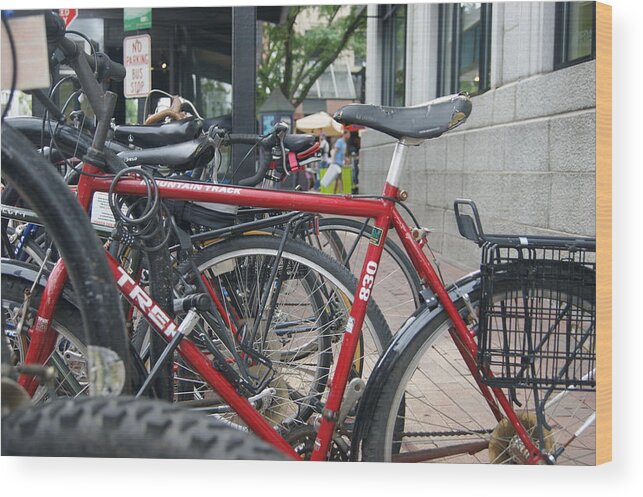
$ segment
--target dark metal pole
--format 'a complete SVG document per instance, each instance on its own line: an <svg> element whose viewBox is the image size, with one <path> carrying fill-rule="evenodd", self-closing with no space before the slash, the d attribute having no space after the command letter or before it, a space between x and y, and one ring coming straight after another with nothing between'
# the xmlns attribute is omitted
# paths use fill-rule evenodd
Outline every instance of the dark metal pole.
<svg viewBox="0 0 643 497"><path fill-rule="evenodd" d="M256 62L257 58L256 27L256 7L232 7L232 124L234 133L256 133ZM235 171L233 178L234 182L255 174L255 161L252 155L241 165L241 161L249 150L250 145L234 145L232 152L232 170Z"/></svg>
<svg viewBox="0 0 643 497"><path fill-rule="evenodd" d="M177 32L176 26L173 26L172 33L171 37L170 37L168 50L169 52L169 59L168 63L169 69L169 93L173 95L177 94L176 91L176 77L177 69L175 66L175 49L177 41L176 30Z"/></svg>

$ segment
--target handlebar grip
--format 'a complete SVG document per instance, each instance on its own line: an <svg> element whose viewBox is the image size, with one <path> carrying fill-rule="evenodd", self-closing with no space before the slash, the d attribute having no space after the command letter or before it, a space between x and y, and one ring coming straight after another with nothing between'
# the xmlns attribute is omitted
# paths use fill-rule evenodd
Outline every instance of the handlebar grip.
<svg viewBox="0 0 643 497"><path fill-rule="evenodd" d="M84 57L88 63L91 69L97 73L97 79L101 81L111 79L117 81L121 81L125 78L126 70L123 65L110 59L105 53L96 52L96 60L93 56L81 51L78 45L68 38L64 37L59 40L59 46L67 58L72 59L80 55Z"/></svg>
<svg viewBox="0 0 643 497"><path fill-rule="evenodd" d="M254 145L257 143L262 141L263 137L255 134L232 133L228 135L228 139L231 144L241 144Z"/></svg>
<svg viewBox="0 0 643 497"><path fill-rule="evenodd" d="M64 38L65 32L65 26L64 22L57 14L50 10L45 10L44 13L46 35L49 53L50 55L56 49L61 39Z"/></svg>
<svg viewBox="0 0 643 497"><path fill-rule="evenodd" d="M94 70L98 73L98 79L102 81L108 80L119 81L124 81L126 74L126 68L121 64L112 60L105 53L96 53L97 58L98 68ZM93 64L93 57L88 55L87 57L91 59L90 68Z"/></svg>
<svg viewBox="0 0 643 497"><path fill-rule="evenodd" d="M258 143L260 146L267 150L274 146L278 143L276 134L274 132L266 136L262 136L251 134L241 134L233 133L228 135L228 140L230 144L241 144L254 145Z"/></svg>

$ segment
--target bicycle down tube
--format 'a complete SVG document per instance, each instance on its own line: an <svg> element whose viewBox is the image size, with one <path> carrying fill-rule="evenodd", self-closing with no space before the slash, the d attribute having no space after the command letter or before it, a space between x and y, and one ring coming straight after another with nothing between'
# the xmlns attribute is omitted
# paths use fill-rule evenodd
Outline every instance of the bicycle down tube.
<svg viewBox="0 0 643 497"><path fill-rule="evenodd" d="M395 154L382 199L357 198L350 195L339 196L267 190L171 180L156 180L161 199L186 200L350 216L375 219L375 229L379 236L373 238L368 248L338 358L336 370L331 379L329 395L324 409L311 460L326 460L330 446L340 405L343 397L366 311L389 227L394 227L420 276L426 282L448 314L453 324L455 337L464 360L496 418L501 419L502 415L493 398L495 397L530 454L530 463L543 461L541 454L515 414L509 400L499 388L490 388L481 383L475 360L477 344L422 249L423 244L412 237L411 230L396 209L394 200L399 194L397 183L405 146L400 143ZM252 430L290 455L294 452L281 436L257 412L246 399L237 393L227 380L212 367L196 346L185 340L178 346L181 353L210 384L233 407ZM89 210L94 192L110 192L113 178L82 175L78 185L78 199L85 209ZM148 192L142 180L122 178L111 190L115 194L143 196ZM47 315L46 306L54 306L61 292L53 287L50 297L42 300L39 312ZM149 296L143 297L148 305L141 308L140 303L124 292L130 301L154 322L149 312L155 305ZM115 260L110 261L117 280L125 274ZM99 175L102 171L85 163L84 170L90 174ZM54 281L55 286L63 284L66 278L62 275ZM45 351L32 351L39 358L46 357ZM136 290L136 294L145 295Z"/></svg>

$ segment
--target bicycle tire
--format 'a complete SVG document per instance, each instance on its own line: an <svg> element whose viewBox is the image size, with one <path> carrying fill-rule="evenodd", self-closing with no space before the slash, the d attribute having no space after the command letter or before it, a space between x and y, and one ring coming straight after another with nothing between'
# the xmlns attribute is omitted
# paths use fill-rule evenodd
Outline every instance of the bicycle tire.
<svg viewBox="0 0 643 497"><path fill-rule="evenodd" d="M41 219L66 262L69 278L77 291L86 341L90 347L89 352L96 368L91 370L100 373L100 369L109 367L110 371L97 377L104 380L91 385L99 392L129 392L132 369L129 359L128 341L125 330L124 319L111 273L106 263L101 263L103 249L86 216L67 186L32 149L28 140L7 124L2 125L2 143L3 175L30 205ZM118 332L114 333L115 326Z"/></svg>
<svg viewBox="0 0 643 497"><path fill-rule="evenodd" d="M127 397L87 397L76 399L64 399L38 406L32 406L14 411L2 418L2 456L146 458L243 460L286 460L285 456L276 449L253 435L236 430L212 419L165 402L147 399L134 399Z"/></svg>
<svg viewBox="0 0 643 497"><path fill-rule="evenodd" d="M404 452L441 448L460 443L471 443L471 453L445 454L438 462L474 463L479 462L516 463L516 458L509 455L509 444L516 439L514 429L506 422L498 423L483 398L447 331L451 322L444 310L427 323L423 330L406 343L383 379L375 400L371 405L376 407L369 413L370 424L362 441L362 459L366 461L379 461L404 460ZM557 427L556 431L547 431L547 450L552 452L565 441L569 441L575 429L582 425L583 421L591 418L595 403L595 392L569 390L565 397L545 412L549 426ZM595 444L595 432L591 426L577 439L573 440L562 455L559 464L594 464ZM534 433L534 412L530 391L517 389L516 397L523 405L515 408L526 427ZM582 302L582 308L591 306L593 297L590 293L582 295L564 295L559 301ZM535 286L547 301L548 285L539 280ZM469 293L473 308L479 306L480 290ZM498 287L499 295L518 286L516 281ZM455 305L463 316L469 311L461 298ZM488 449L473 446L482 444L486 441L495 446L492 457Z"/></svg>
<svg viewBox="0 0 643 497"><path fill-rule="evenodd" d="M202 274L206 274L210 271L217 271L234 261L235 268L246 268L254 258L264 257L269 258L274 257L279 248L281 240L274 236L254 235L239 237L215 244L195 255L195 262ZM316 277L324 280L325 284L332 285L333 298L342 300L342 305L348 305L344 300L353 298L357 282L348 270L329 257L305 243L289 239L286 243L282 258L297 267L294 271L315 271ZM368 308L365 327L367 334L361 351L369 350L356 360L355 373L366 376L366 370L370 371L375 362L390 340L391 336L389 327L374 301L370 301ZM313 402L311 398L323 401L323 393L312 388L299 402L284 398L278 399L278 408L289 412L287 416L282 415L272 421L292 420L303 424L312 413ZM341 317L333 316L332 343L337 347L344 332L346 309L335 310ZM309 357L304 354L308 341L298 349L289 343L286 352L290 353L288 364L292 371L292 376L297 374L298 360ZM282 323L276 318L270 332L284 322L289 322L284 318L294 314L292 310L281 315ZM278 357L286 363L283 349ZM226 282L217 281L221 288L226 288ZM323 374L325 381L330 375L326 370ZM290 378L295 378L284 374L280 378ZM289 302L283 301L284 308ZM322 370L327 366L321 365ZM280 367L287 368L280 363Z"/></svg>

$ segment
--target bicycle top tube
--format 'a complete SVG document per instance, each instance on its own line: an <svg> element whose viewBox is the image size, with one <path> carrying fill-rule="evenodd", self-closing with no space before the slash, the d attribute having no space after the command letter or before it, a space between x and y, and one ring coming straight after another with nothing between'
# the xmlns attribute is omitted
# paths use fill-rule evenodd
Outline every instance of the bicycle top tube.
<svg viewBox="0 0 643 497"><path fill-rule="evenodd" d="M376 217L386 214L393 204L390 200L361 198L348 195L343 196L311 193L260 189L195 182L163 179L156 181L161 198L171 200L184 200L228 204L251 207L260 207L284 210L292 210L324 214L331 214L361 217ZM137 179L121 179L114 189L114 193L129 195L146 195L145 183ZM89 179L81 186L79 182L79 195L97 192L108 192L112 181L111 177Z"/></svg>

